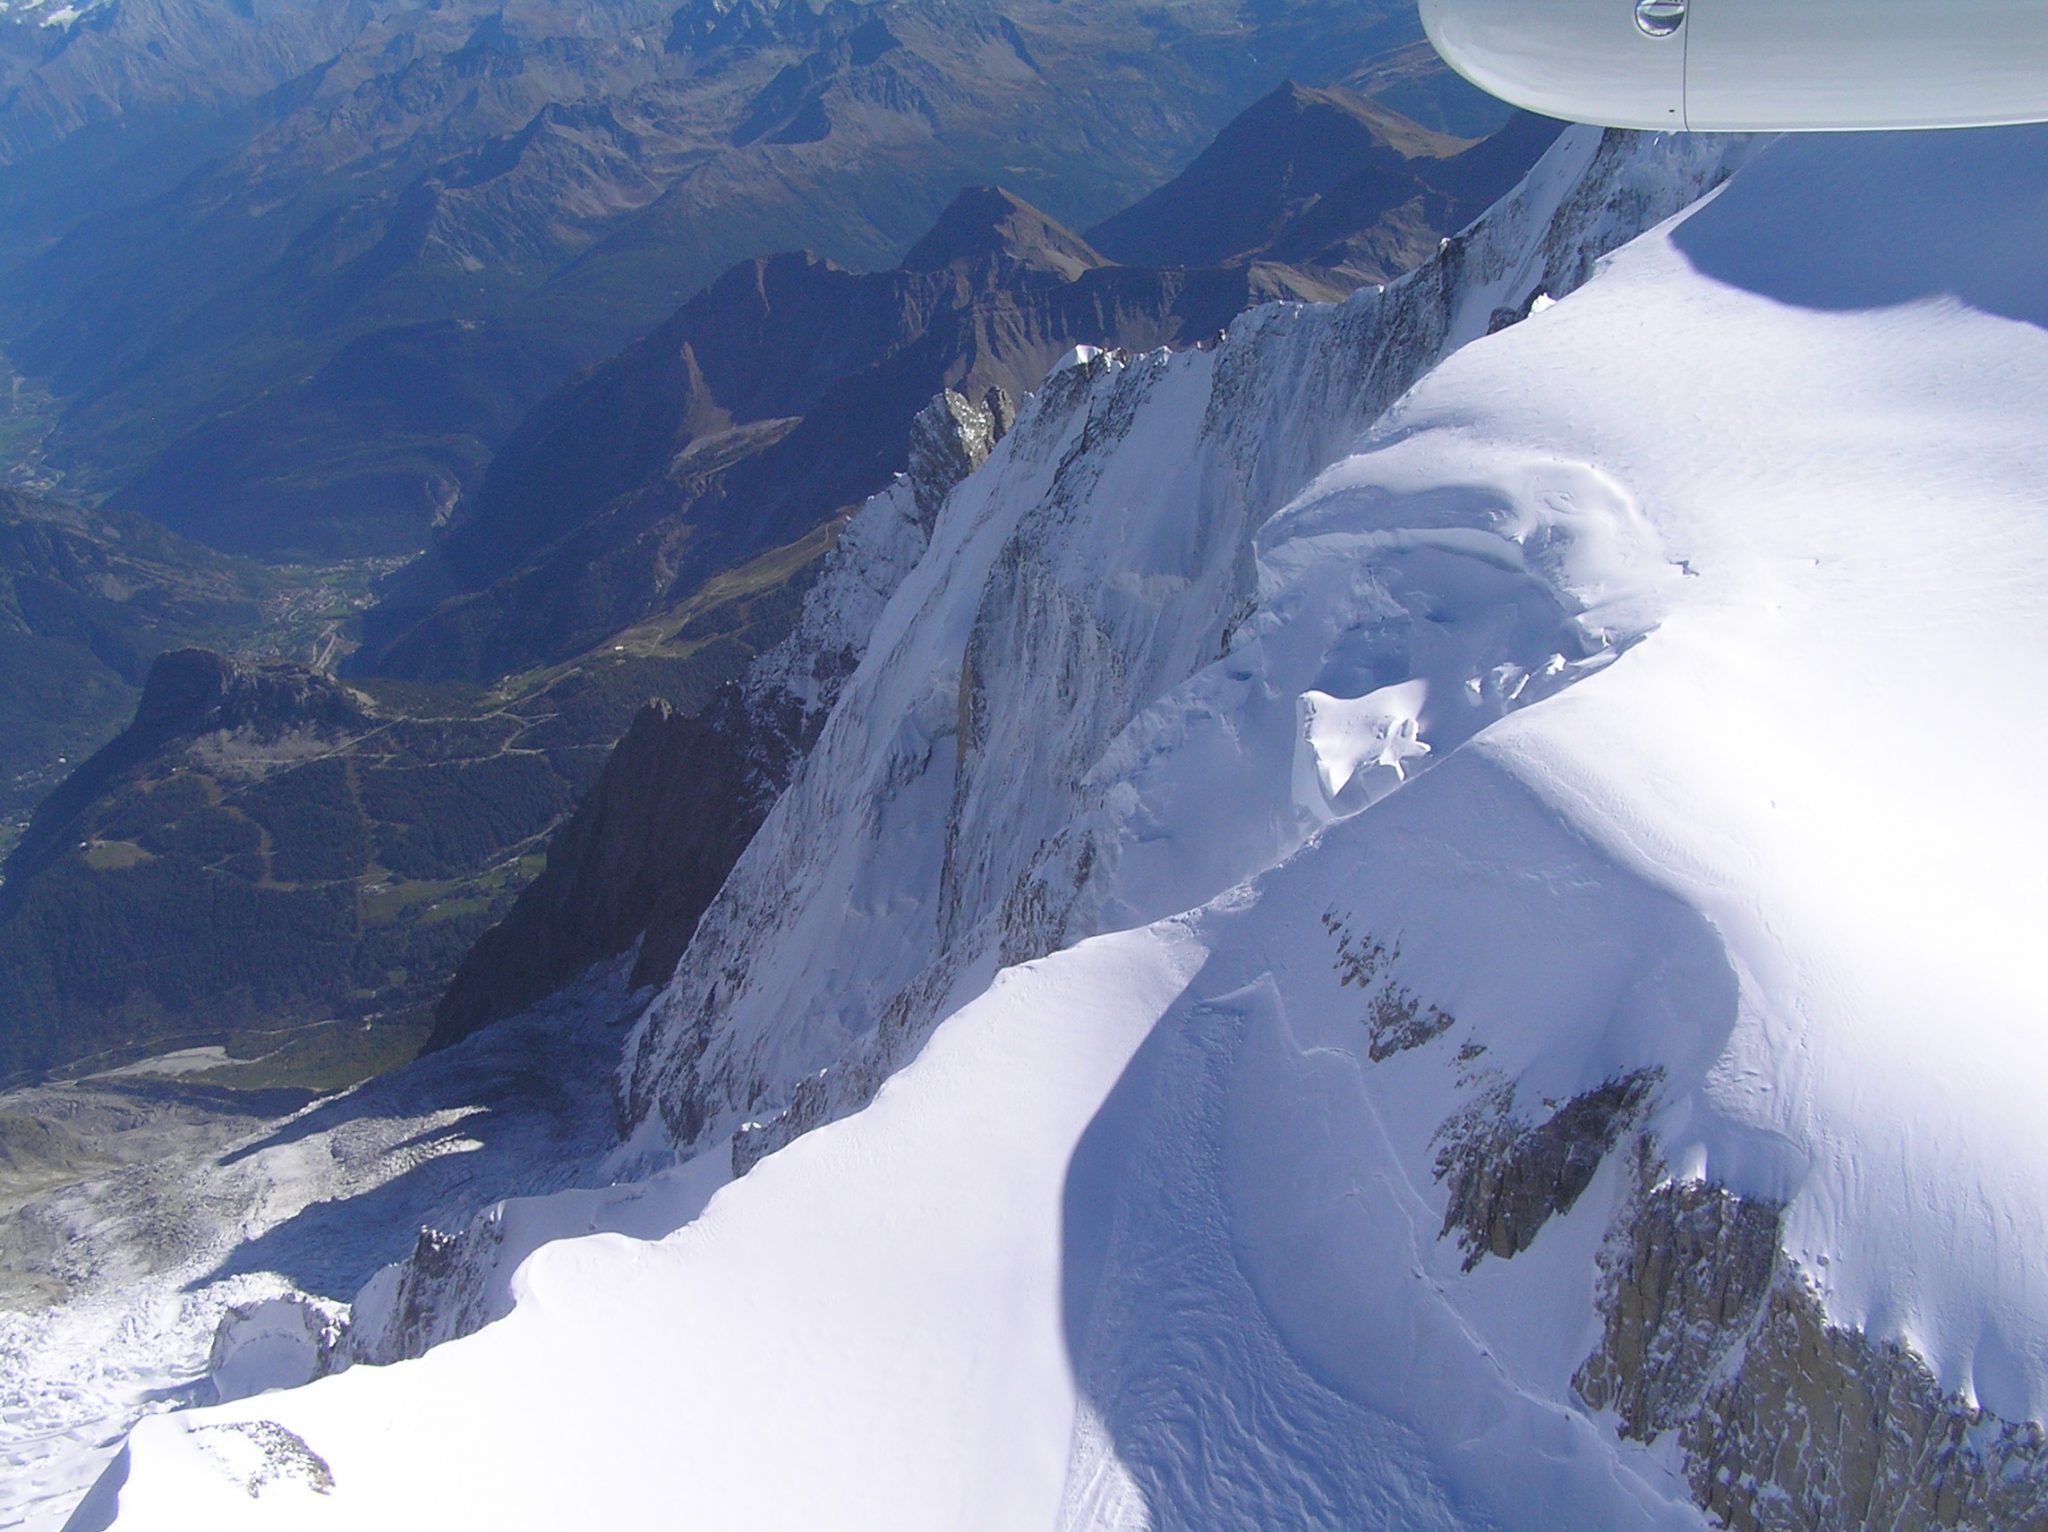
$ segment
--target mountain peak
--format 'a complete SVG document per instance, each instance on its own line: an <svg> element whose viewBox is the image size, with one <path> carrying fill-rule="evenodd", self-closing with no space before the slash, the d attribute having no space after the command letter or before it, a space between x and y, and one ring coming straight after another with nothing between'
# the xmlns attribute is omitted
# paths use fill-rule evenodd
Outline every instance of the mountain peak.
<svg viewBox="0 0 2048 1532"><path fill-rule="evenodd" d="M1111 264L1078 235L1000 186L986 185L963 190L903 259L902 268L915 272L933 272L962 261L977 262L992 258L1028 269L1050 271L1069 281L1092 269Z"/></svg>
<svg viewBox="0 0 2048 1532"><path fill-rule="evenodd" d="M1472 145L1435 133L1360 94L1339 87L1311 88L1288 80L1241 113L1181 174L1132 206L1090 229L1089 238L1116 260L1135 266L1206 266L1253 258L1317 199L1348 185L1347 206L1374 209L1372 220L1431 192L1442 169Z"/></svg>
<svg viewBox="0 0 2048 1532"><path fill-rule="evenodd" d="M1219 145L1235 134L1254 138L1271 133L1298 135L1314 127L1342 134L1347 139L1363 139L1389 147L1405 158L1447 158L1470 146L1465 141L1437 133L1360 93L1340 86L1310 87L1288 79L1248 108L1218 136Z"/></svg>
<svg viewBox="0 0 2048 1532"><path fill-rule="evenodd" d="M205 648L171 649L156 657L146 678L130 733L165 738L213 730L247 728L267 737L297 728L345 730L362 726L367 721L360 704L345 686L317 670L298 664L247 665Z"/></svg>

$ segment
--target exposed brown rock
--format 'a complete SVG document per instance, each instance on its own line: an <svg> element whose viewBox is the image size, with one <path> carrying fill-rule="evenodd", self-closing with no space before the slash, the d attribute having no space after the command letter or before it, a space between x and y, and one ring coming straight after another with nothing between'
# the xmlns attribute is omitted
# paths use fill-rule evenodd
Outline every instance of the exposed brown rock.
<svg viewBox="0 0 2048 1532"><path fill-rule="evenodd" d="M1437 1179L1447 1182L1451 1193L1441 1234L1457 1233L1470 1271L1487 1253L1507 1259L1527 1249L1550 1216L1568 1212L1591 1182L1603 1158L1633 1120L1656 1078L1655 1071L1636 1071L1605 1082L1563 1104L1546 1120L1530 1128L1513 1119L1513 1087L1504 1085L1486 1093L1444 1127L1436 1165Z"/></svg>
<svg viewBox="0 0 2048 1532"><path fill-rule="evenodd" d="M2027 1532L2048 1528L2048 1442L2038 1424L2006 1421L1940 1388L1922 1359L1908 1348L1830 1323L1811 1280L1779 1254L1780 1209L1704 1182L1656 1182L1663 1170L1647 1147L1638 1154L1638 1191L1622 1216L1604 1258L1603 1339L1573 1380L1588 1405L1616 1412L1622 1435L1649 1442L1675 1429L1693 1496L1718 1524L1742 1532L1922 1532L1926 1529Z"/></svg>

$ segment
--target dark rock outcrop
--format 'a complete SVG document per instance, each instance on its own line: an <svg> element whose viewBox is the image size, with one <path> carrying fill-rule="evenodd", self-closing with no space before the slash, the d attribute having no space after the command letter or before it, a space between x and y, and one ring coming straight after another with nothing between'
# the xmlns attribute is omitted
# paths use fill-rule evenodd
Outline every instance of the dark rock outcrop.
<svg viewBox="0 0 2048 1532"><path fill-rule="evenodd" d="M148 675L132 726L136 733L156 741L220 730L249 730L259 738L271 740L292 729L354 730L368 722L366 712L348 689L321 672L300 665L245 666L206 649L181 649L159 656Z"/></svg>
<svg viewBox="0 0 2048 1532"><path fill-rule="evenodd" d="M1781 1208L1707 1182L1669 1180L1648 1142L1638 1146L1636 1190L1618 1218L1603 1259L1603 1338L1573 1379L1575 1389L1590 1408L1614 1411L1622 1435L1648 1443L1674 1432L1692 1495L1718 1524L1742 1532L1851 1532L1865 1528L2034 1532L2048 1526L2048 1438L2035 1422L2005 1420L1963 1397L1945 1393L1912 1349L1830 1322L1812 1281L1780 1252Z"/></svg>
<svg viewBox="0 0 2048 1532"><path fill-rule="evenodd" d="M1638 1071L1609 1080L1559 1105L1546 1120L1529 1127L1514 1120L1512 1087L1486 1092L1447 1125L1434 1169L1450 1192L1441 1234L1456 1233L1466 1253L1465 1269L1472 1269L1488 1254L1507 1259L1527 1249L1551 1216L1568 1212L1590 1184L1603 1159L1640 1111L1657 1076L1652 1072Z"/></svg>
<svg viewBox="0 0 2048 1532"><path fill-rule="evenodd" d="M1574 1389L1592 1408L1615 1411L1624 1435L1647 1441L1682 1424L1696 1409L1729 1352L1751 1328L1770 1292L1778 1259L1779 1210L1703 1182L1676 1182L1643 1191L1656 1176L1651 1162L1642 1159L1637 1168L1639 1207L1602 1255L1605 1286L1603 1341L1574 1377Z"/></svg>
<svg viewBox="0 0 2048 1532"><path fill-rule="evenodd" d="M865 646L864 616L843 610L845 588L863 589L871 602L907 570L906 549L892 547L890 568L864 566L859 553L842 544L809 594L795 634L694 715L656 704L643 710L609 757L595 786L549 847L547 867L503 920L475 943L437 1006L429 1048L441 1048L545 999L597 964L638 946L629 982L634 990L668 979L706 909L787 782ZM993 389L979 405L949 391L932 400L911 423L905 491L921 543L949 490L983 463L1014 416L1008 397Z"/></svg>
<svg viewBox="0 0 2048 1532"><path fill-rule="evenodd" d="M610 755L597 784L549 848L547 867L500 924L485 932L466 957L436 1009L430 1048L444 1046L552 994L597 962L640 944L633 975L634 987L664 979L675 965L700 915L753 833L786 773L793 741L771 723L757 726L737 685L728 685L702 713L685 716L658 702L645 707Z"/></svg>

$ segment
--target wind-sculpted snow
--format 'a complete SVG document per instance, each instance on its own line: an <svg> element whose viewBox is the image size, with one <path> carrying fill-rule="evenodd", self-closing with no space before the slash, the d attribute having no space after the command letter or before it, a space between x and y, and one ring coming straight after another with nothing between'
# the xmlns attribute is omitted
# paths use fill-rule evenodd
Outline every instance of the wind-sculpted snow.
<svg viewBox="0 0 2048 1532"><path fill-rule="evenodd" d="M1436 312L1398 289L1336 310L1268 310L1200 356L1075 359L945 507L818 741L638 1039L630 1098L715 1155L732 1125L794 1103L793 1122L741 1135L743 1175L665 1240L569 1240L523 1264L509 1317L421 1360L142 1425L98 1505L122 1527L641 1524L672 1518L781 1527L1939 1528L2036 1527L2048 1513L2048 1235L2036 940L2048 828L2036 781L2048 720L2036 670L2048 636L2048 307L2030 273L2048 235L2048 134L2030 131L1764 145L1719 194L1629 244L1560 303L1529 304L1538 254ZM1729 146L1569 140L1527 193L1584 220L1686 155L1701 188ZM1504 316L1383 412L1382 369ZM1525 247L1589 268L1533 213ZM1447 258L1489 270L1480 232ZM270 1454L223 1453L228 1429Z"/></svg>

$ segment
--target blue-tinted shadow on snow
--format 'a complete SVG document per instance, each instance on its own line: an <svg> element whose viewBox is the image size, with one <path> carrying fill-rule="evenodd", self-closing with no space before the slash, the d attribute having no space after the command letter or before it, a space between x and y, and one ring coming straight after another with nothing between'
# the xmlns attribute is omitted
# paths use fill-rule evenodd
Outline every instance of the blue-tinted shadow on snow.
<svg viewBox="0 0 2048 1532"><path fill-rule="evenodd" d="M1947 296L1984 313L2048 327L2048 125L1936 132L1785 136L1762 151L1713 201L1676 227L1672 241L1702 275L1783 303L1821 311L1871 310Z"/></svg>
<svg viewBox="0 0 2048 1532"><path fill-rule="evenodd" d="M216 1265L187 1284L191 1290L239 1273L278 1272L307 1292L348 1299L381 1267L410 1253L422 1224L453 1233L495 1201L584 1184L612 1144L611 1081L623 1032L589 1016L531 1013L486 1029L459 1044L310 1108L220 1159L225 1168L296 1143L323 1140L334 1157L361 1154L353 1189L322 1199L230 1249ZM357 1146L394 1119L411 1127L372 1152Z"/></svg>
<svg viewBox="0 0 2048 1532"><path fill-rule="evenodd" d="M1076 1147L1064 1193L1063 1323L1083 1399L1060 1527L1144 1526L1158 1532L1224 1527L1346 1528L1361 1532L1457 1532L1471 1524L1452 1511L1419 1436L1390 1418L1366 1418L1358 1405L1309 1375L1265 1318L1234 1253L1218 1136L1202 1119L1219 1110L1245 1018L1233 1008L1184 999L1149 1036Z"/></svg>
<svg viewBox="0 0 2048 1532"><path fill-rule="evenodd" d="M1718 1180L1779 1192L1801 1172L1790 1145L1706 1109L1703 1088L1736 1029L1741 990L1721 936L1699 910L1611 861L1532 795L1492 773L1435 768L1259 881L1255 901L1197 916L1213 954L1142 1045L1077 1143L1063 1189L1062 1324L1081 1400L1060 1527L1292 1527L1442 1532L1568 1526L1590 1529L1697 1526L1683 1484L1613 1435L1612 1422L1517 1382L1458 1304L1462 1247L1438 1234L1446 1193L1382 1113L1454 1114L1488 1085L1460 1071L1460 1042L1487 1042L1487 1057L1529 1085L1518 1122L1533 1127L1550 1098L1542 1081L1654 1071L1653 1124L1710 1145L1700 1164ZM1318 910L1378 901L1414 965L1480 1000L1483 1015L1383 1063L1370 1059L1363 997L1320 966ZM1558 1294L1593 1290L1592 1253L1632 1162L1617 1145L1601 1170L1605 1191L1545 1224L1520 1255L1485 1258L1496 1306L1508 1260L1523 1298L1554 1319ZM1442 840L1442 826L1475 822L1487 854Z"/></svg>

